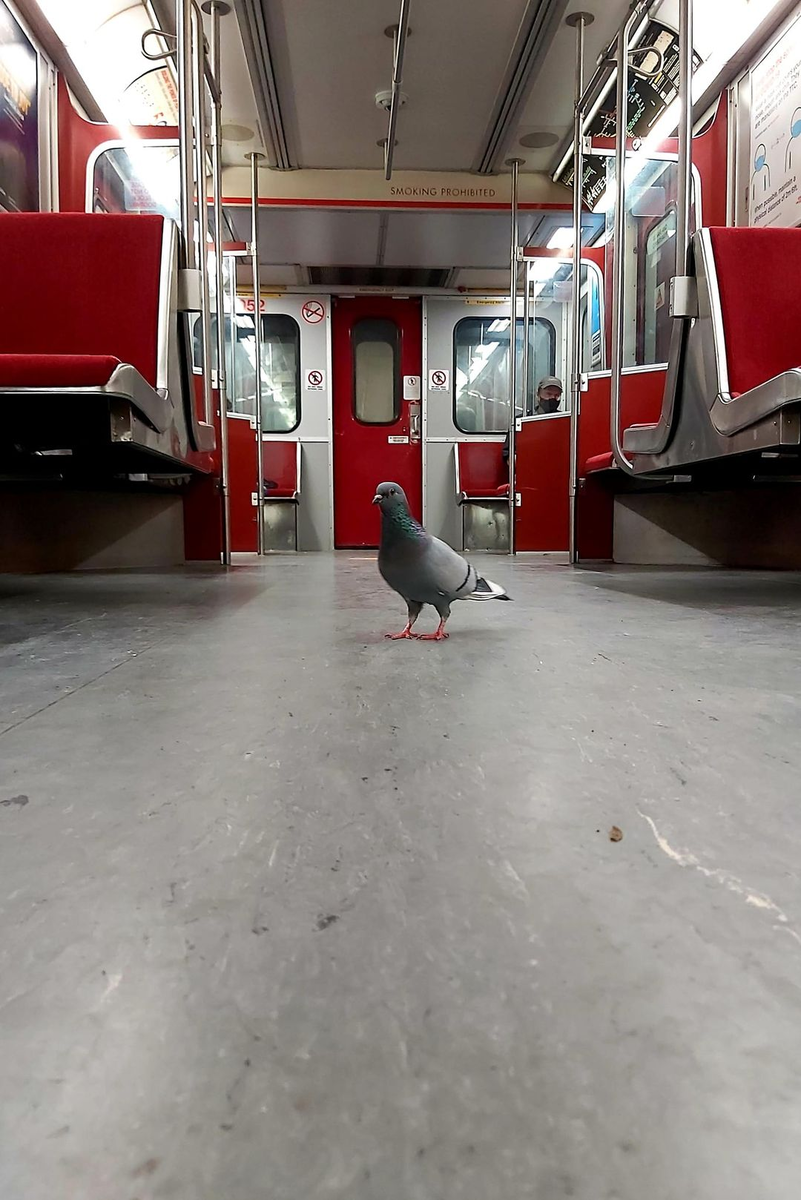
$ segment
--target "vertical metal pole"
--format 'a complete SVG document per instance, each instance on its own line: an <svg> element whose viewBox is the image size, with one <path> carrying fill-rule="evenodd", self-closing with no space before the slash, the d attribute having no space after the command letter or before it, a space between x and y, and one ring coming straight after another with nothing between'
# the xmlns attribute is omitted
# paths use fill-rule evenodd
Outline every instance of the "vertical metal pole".
<svg viewBox="0 0 801 1200"><path fill-rule="evenodd" d="M225 307L223 265L222 159L221 132L221 112L220 5L218 0L212 0L210 7L211 25L210 64L217 91L214 98L212 136L214 238L217 308L217 379L220 422L222 526L222 563L227 566L231 564L229 472L228 410L225 343ZM223 11L230 11L227 5L222 5ZM234 313L232 308L231 317L233 327Z"/></svg>
<svg viewBox="0 0 801 1200"><path fill-rule="evenodd" d="M524 415L529 415L527 409L529 390L530 357L529 348L531 287L530 272L530 262L526 259L523 264L524 289L523 294L523 313L522 317L523 335L521 362L520 384L521 408Z"/></svg>
<svg viewBox="0 0 801 1200"><path fill-rule="evenodd" d="M516 320L517 307L518 243L518 204L519 170L523 160L516 158L506 161L511 168L511 215L510 238L510 322L508 371L509 397L509 555L515 554L515 474L515 464L517 377Z"/></svg>
<svg viewBox="0 0 801 1200"><path fill-rule="evenodd" d="M678 131L678 159L676 257L675 275L686 275L687 263L690 240L690 220L692 196L692 52L693 30L693 0L679 0L679 79L680 121Z"/></svg>
<svg viewBox="0 0 801 1200"><path fill-rule="evenodd" d="M614 242L612 295L612 351L611 374L610 436L614 459L620 469L629 474L634 474L633 466L624 453L620 431L621 382L623 361L624 337L625 230L626 158L628 114L628 64L630 31L637 14L636 9L620 29L617 40L616 132Z"/></svg>
<svg viewBox="0 0 801 1200"><path fill-rule="evenodd" d="M573 149L574 163L573 194L573 268L571 310L570 375L571 408L570 413L569 484L569 563L574 564L578 560L577 532L578 444L582 368L581 319L581 236L582 192L584 157L583 150L583 126L584 114L581 102L583 91L585 26L588 14L581 12L572 15L567 21L576 27L576 64L575 68Z"/></svg>
<svg viewBox="0 0 801 1200"><path fill-rule="evenodd" d="M201 304L203 399L204 420L206 424L213 425L213 404L211 380L211 334L208 256L208 243L209 233L206 162L205 102L206 98L204 34L199 10L193 4L192 15L192 38L194 95L194 133L197 185L198 239L198 264L201 274Z"/></svg>
<svg viewBox="0 0 801 1200"><path fill-rule="evenodd" d="M259 186L259 160L265 156L253 152L250 156L251 162L251 254L254 300L254 318L256 373L256 430L257 452L257 513L258 519L257 546L259 555L264 555L264 471L262 429L263 421L262 325L260 307L259 213L258 208Z"/></svg>
<svg viewBox="0 0 801 1200"><path fill-rule="evenodd" d="M191 270L196 268L196 260L194 240L194 226L195 222L194 205L195 188L193 158L193 115L192 110L193 76L192 41L191 31L192 21L192 0L176 0L177 78L179 118L180 213L181 221L181 264L183 268Z"/></svg>

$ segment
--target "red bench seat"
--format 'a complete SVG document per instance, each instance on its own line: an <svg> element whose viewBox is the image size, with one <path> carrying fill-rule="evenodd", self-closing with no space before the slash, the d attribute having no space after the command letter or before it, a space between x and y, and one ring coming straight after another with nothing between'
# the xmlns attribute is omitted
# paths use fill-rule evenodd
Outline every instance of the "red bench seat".
<svg viewBox="0 0 801 1200"><path fill-rule="evenodd" d="M120 359L109 355L57 354L0 354L0 387L45 388L100 386L107 384L116 368L121 365Z"/></svg>
<svg viewBox="0 0 801 1200"><path fill-rule="evenodd" d="M483 500L496 500L508 498L509 493L508 470L502 454L502 444L495 442L461 442L454 445L456 482L456 490L459 503Z"/></svg>
<svg viewBox="0 0 801 1200"><path fill-rule="evenodd" d="M301 442L292 440L264 441L262 455L265 502L278 500L298 502L300 498L301 484Z"/></svg>

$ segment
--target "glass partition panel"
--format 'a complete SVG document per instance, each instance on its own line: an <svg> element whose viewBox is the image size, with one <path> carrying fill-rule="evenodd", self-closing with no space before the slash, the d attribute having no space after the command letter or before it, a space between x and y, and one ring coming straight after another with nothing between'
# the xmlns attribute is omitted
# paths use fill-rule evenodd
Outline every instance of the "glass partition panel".
<svg viewBox="0 0 801 1200"><path fill-rule="evenodd" d="M671 319L669 314L670 282L675 273L675 249L678 167L674 159L653 159L633 156L627 160L625 234L622 250L624 270L623 306L623 367L647 366L667 362L671 332ZM614 193L615 159L610 157L607 161L607 189L603 204L606 217L606 292L611 304L612 269L617 250L614 235ZM691 229L695 229L695 208L691 212Z"/></svg>
<svg viewBox="0 0 801 1200"><path fill-rule="evenodd" d="M566 385L569 369L568 353L572 294L572 264L550 257L529 260L530 299L527 397L519 415L539 416L568 410L570 392ZM461 432L482 434L506 432L509 422L508 376L509 318L484 316L463 318L454 328L454 423ZM582 264L580 298L582 318L583 370L601 370L605 363L599 271ZM520 372L523 346L523 319L518 315L516 326L516 345ZM522 300L517 311L522 312Z"/></svg>
<svg viewBox="0 0 801 1200"><path fill-rule="evenodd" d="M136 146L132 143L127 147L113 147L103 151L95 159L92 178L92 211L120 213L131 212L160 213L180 224L179 197L179 168L177 143L141 142Z"/></svg>

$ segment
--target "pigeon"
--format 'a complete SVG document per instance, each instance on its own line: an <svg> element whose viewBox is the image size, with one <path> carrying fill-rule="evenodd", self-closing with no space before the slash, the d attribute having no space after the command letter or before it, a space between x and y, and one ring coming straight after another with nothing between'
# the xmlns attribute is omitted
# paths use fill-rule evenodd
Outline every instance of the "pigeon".
<svg viewBox="0 0 801 1200"><path fill-rule="evenodd" d="M379 485L372 503L380 505L382 522L378 564L379 570L386 583L407 601L408 621L402 632L385 635L392 640L415 638L425 640L442 641L450 636L445 630L452 601L462 599L485 601L494 599L507 601L511 599L502 587L480 577L473 566L447 544L428 533L411 514L405 493L397 483L386 482ZM414 634L413 627L425 603L434 606L441 620L435 633Z"/></svg>

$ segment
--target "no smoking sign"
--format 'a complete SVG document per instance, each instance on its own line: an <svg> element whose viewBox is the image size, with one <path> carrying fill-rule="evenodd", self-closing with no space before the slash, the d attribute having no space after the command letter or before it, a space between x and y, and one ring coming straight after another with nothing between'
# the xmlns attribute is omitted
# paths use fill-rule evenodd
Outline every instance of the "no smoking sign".
<svg viewBox="0 0 801 1200"><path fill-rule="evenodd" d="M305 322L312 324L317 324L323 321L325 314L325 307L321 302L314 300L309 300L302 305L301 314Z"/></svg>

